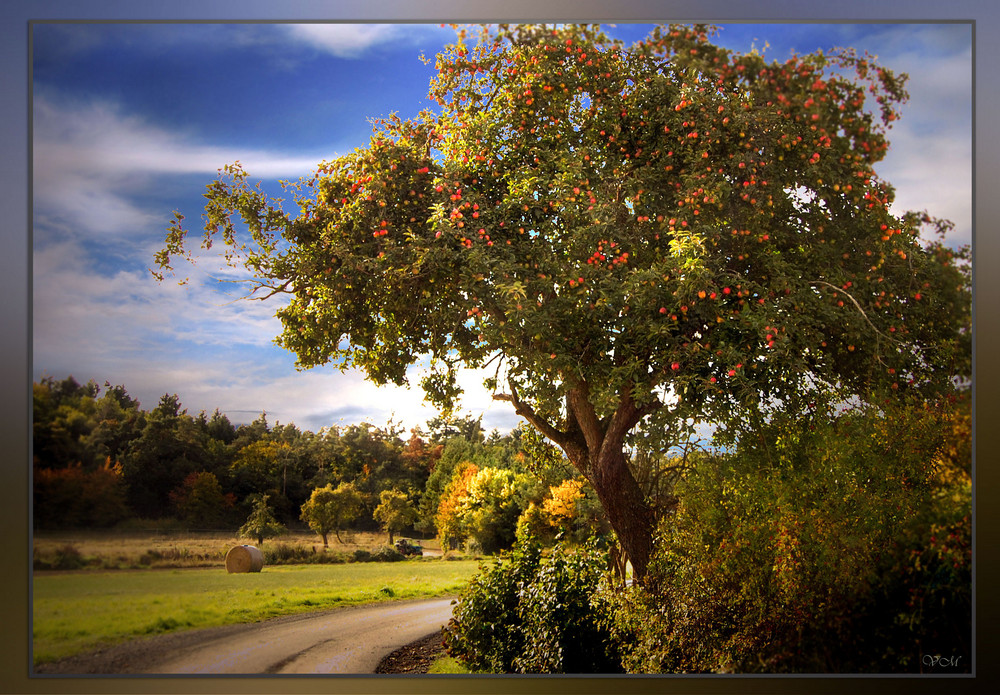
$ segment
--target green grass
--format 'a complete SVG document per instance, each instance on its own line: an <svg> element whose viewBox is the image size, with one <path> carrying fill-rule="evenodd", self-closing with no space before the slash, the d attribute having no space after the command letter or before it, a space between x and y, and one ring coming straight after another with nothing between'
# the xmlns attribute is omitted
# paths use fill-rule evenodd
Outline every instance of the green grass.
<svg viewBox="0 0 1000 695"><path fill-rule="evenodd" d="M434 660L431 664L428 670L428 674L467 674L472 673L459 662L453 658L448 656L444 656Z"/></svg>
<svg viewBox="0 0 1000 695"><path fill-rule="evenodd" d="M409 561L392 563L354 563L338 565L298 565L265 567L261 573L229 574L220 568L194 569L77 572L53 574L36 573L33 580L33 629L34 663L40 663L143 636L188 629L258 621L277 616L383 601L457 594L478 569L478 561Z"/></svg>

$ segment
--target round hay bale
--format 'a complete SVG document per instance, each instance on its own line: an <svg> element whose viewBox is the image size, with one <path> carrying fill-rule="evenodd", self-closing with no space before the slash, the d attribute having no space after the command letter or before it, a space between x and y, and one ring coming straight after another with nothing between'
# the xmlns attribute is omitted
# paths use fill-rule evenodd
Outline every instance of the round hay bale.
<svg viewBox="0 0 1000 695"><path fill-rule="evenodd" d="M260 572L264 564L264 560L262 552L256 547L248 545L241 545L233 548L227 553L225 561L227 572L232 573Z"/></svg>

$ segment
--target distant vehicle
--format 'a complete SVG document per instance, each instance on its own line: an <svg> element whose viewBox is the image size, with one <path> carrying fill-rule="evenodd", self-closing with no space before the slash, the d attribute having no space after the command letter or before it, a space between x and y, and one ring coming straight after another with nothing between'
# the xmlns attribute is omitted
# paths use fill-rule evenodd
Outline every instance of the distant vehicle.
<svg viewBox="0 0 1000 695"><path fill-rule="evenodd" d="M400 538L395 543L396 550L405 556L423 556L423 551L422 547L418 542L414 542L404 538Z"/></svg>

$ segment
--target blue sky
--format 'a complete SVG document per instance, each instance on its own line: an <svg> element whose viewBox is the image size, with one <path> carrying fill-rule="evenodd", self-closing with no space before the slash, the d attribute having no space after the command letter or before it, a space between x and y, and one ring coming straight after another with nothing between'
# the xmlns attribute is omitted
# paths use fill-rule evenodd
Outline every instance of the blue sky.
<svg viewBox="0 0 1000 695"><path fill-rule="evenodd" d="M174 209L186 215L193 232L198 232L204 189L219 168L237 159L266 183L305 176L319 163L367 143L370 119L395 111L405 118L424 108L430 69L419 60L421 52L431 58L455 33L434 24L351 24L37 23L33 25L33 374L122 384L149 409L165 393L176 393L190 413L218 408L240 423L266 410L270 422L293 422L306 430L367 420L381 426L391 417L407 427L419 426L435 415L417 389L375 388L359 374L326 367L297 373L293 356L271 344L280 329L271 303L237 301L238 291L215 281L225 276L205 257L187 287L156 283L147 271ZM972 231L972 35L969 24L725 24L717 41L741 52L755 46L772 59L843 45L870 51L888 68L909 74L911 99L890 135L893 147L878 172L896 186L898 209L926 209L957 224L951 243L970 243ZM508 404L493 402L472 373L465 376L464 412L483 416L487 428L507 429L518 422ZM631 41L645 35L646 27L622 24L609 31Z"/></svg>

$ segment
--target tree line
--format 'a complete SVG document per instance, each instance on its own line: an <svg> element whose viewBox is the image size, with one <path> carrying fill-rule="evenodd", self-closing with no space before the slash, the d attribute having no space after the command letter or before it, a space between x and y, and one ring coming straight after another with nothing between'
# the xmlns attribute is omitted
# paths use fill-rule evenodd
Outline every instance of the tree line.
<svg viewBox="0 0 1000 695"><path fill-rule="evenodd" d="M516 521L526 513L541 533L583 535L608 531L598 500L582 480L574 477L567 463L520 427L505 435L484 431L480 419L469 416L436 417L408 432L392 421L381 427L366 423L327 427L315 433L289 424L270 424L264 412L251 423L235 425L221 412L189 414L176 394L164 394L154 408L147 410L121 385L83 383L70 376L60 380L46 376L33 384L34 529L95 528L168 520L192 529L265 528L259 542L279 529L307 524L323 537L346 530L386 530L391 538L397 533L440 535L450 548L469 547L489 554L513 545Z"/></svg>

